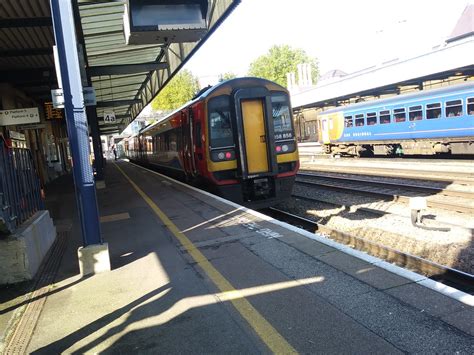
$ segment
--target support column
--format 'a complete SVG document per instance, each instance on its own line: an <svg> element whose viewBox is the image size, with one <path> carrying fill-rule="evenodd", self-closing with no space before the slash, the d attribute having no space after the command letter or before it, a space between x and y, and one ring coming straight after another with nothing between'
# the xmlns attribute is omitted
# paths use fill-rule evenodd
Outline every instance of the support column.
<svg viewBox="0 0 474 355"><path fill-rule="evenodd" d="M90 156L89 137L86 113L84 103L83 92L78 55L73 13L71 1L57 0L51 0L51 8L54 32L58 53L65 105L65 111L68 134L73 162L73 174L76 191L76 195L83 239L84 247L79 250L79 261L93 264L81 268L81 272L86 269L88 274L103 271L107 267L97 266L93 263L98 263L106 258L84 257L84 252L94 254L98 245L106 249L107 245L102 242L95 186L92 167L90 163ZM107 249L107 259L108 269L111 269Z"/></svg>
<svg viewBox="0 0 474 355"><path fill-rule="evenodd" d="M89 123L94 151L94 158L95 164L94 164L96 171L96 180L104 180L104 175L103 171L104 167L102 146L100 136L97 113L95 105L86 107L86 111Z"/></svg>

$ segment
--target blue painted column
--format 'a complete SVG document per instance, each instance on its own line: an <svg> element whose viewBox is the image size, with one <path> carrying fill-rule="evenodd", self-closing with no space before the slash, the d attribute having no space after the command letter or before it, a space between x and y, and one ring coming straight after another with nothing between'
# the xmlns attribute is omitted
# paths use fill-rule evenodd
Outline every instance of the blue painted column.
<svg viewBox="0 0 474 355"><path fill-rule="evenodd" d="M73 173L84 246L96 244L102 244L96 194L93 171L90 161L90 151L87 119L83 96L76 37L73 12L71 0L51 0L51 8L55 38L60 65L60 73L62 79L68 136L73 162Z"/></svg>

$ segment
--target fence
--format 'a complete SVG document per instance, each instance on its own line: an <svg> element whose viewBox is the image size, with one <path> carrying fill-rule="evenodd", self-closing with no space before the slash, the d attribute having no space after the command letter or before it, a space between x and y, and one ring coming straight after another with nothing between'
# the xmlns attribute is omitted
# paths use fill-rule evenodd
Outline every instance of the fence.
<svg viewBox="0 0 474 355"><path fill-rule="evenodd" d="M26 220L39 210L44 209L43 201L41 195L40 181L34 165L30 150L25 148L12 148L8 147L4 139L0 136L0 235L7 235L13 233Z"/></svg>

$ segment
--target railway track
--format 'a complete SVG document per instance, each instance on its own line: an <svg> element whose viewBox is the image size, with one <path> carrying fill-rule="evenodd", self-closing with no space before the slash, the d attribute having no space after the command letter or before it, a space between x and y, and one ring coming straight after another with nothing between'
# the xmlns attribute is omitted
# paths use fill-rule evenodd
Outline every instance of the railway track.
<svg viewBox="0 0 474 355"><path fill-rule="evenodd" d="M313 233L318 232L326 235L331 239L341 243L349 245L354 248L397 265L427 276L431 279L442 283L467 293L474 294L474 276L467 273L438 264L425 259L390 248L384 246L350 234L333 229L308 219L274 208L268 208L262 212L274 218L294 225Z"/></svg>
<svg viewBox="0 0 474 355"><path fill-rule="evenodd" d="M301 169L300 173L324 172L326 173L349 174L390 178L399 178L415 180L445 182L445 183L465 185L474 185L474 176L472 173L464 172L450 172L448 173L440 171L421 170L398 168L376 168L367 166L361 167L335 165L333 166L318 165L316 169Z"/></svg>
<svg viewBox="0 0 474 355"><path fill-rule="evenodd" d="M395 213L391 211L389 211L360 206L356 206L355 210L370 214L377 216L392 215L405 219L411 223L411 216L399 213ZM337 208L348 208L348 206L346 205L317 198L304 196L297 194L292 194L291 197L295 199L311 202L321 203L333 206ZM440 225L445 226L458 228L459 230L463 230L467 233L474 235L474 229L466 227L466 226L450 222L445 220L430 219Z"/></svg>
<svg viewBox="0 0 474 355"><path fill-rule="evenodd" d="M322 187L345 192L353 192L370 196L375 196L385 200L394 201L408 204L411 198L420 196L424 197L433 196L427 199L428 207L464 213L473 213L472 199L474 201L474 193L470 191L448 188L430 186L403 181L395 182L391 181L377 180L361 176L343 176L332 174L330 176L321 174L317 172L305 173L298 173L296 183L302 185L314 187Z"/></svg>

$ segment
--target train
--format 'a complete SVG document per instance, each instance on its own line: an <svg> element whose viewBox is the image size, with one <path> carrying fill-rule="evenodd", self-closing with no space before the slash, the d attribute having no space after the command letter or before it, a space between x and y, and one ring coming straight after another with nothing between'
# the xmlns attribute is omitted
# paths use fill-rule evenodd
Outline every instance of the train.
<svg viewBox="0 0 474 355"><path fill-rule="evenodd" d="M318 129L318 139L322 146L325 153L335 155L360 156L365 155L386 155L390 156L447 154L452 155L469 155L474 154L474 82L468 82L463 84L402 95L330 109L319 114L317 119Z"/></svg>
<svg viewBox="0 0 474 355"><path fill-rule="evenodd" d="M134 136L124 141L125 155L133 162L148 166L165 174L180 179L237 203L257 209L269 207L290 197L299 164L299 158L289 93L285 88L273 82L261 78L245 77L224 81L200 93L192 100L160 120L142 129Z"/></svg>

